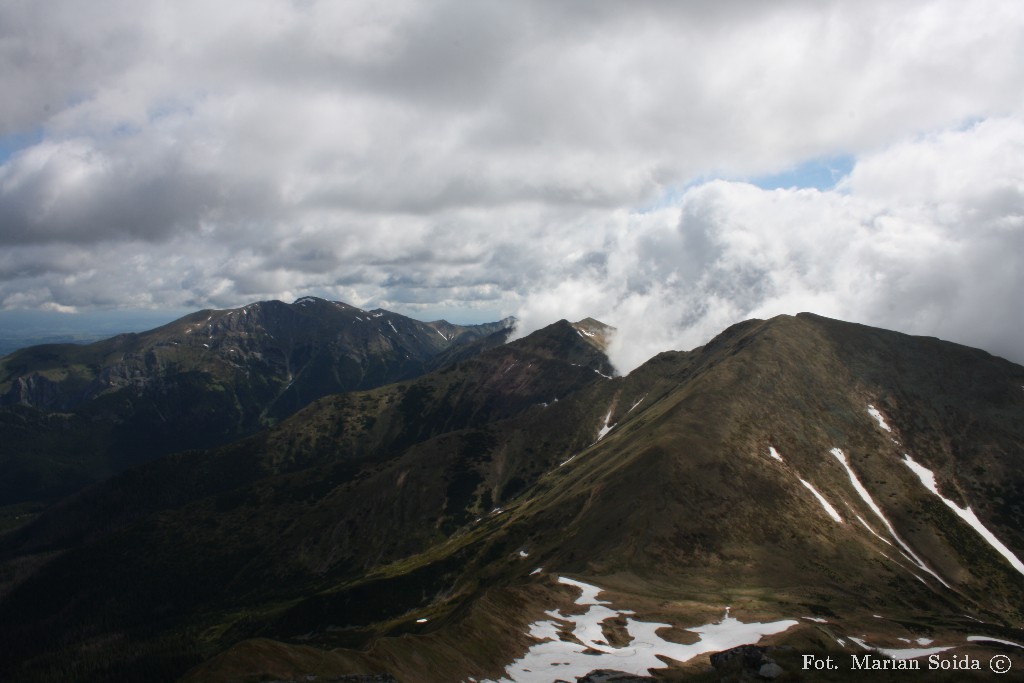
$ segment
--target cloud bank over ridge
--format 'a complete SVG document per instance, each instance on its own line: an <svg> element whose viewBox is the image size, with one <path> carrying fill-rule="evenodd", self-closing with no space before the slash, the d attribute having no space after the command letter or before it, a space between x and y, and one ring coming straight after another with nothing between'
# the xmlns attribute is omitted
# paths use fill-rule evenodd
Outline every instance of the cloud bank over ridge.
<svg viewBox="0 0 1024 683"><path fill-rule="evenodd" d="M1024 113L1017 93L1024 76L1024 8L1012 1L810 2L473 2L326 3L277 0L218 4L102 1L85 6L70 2L0 7L0 84L9 95L0 104L0 309L196 308L312 294L409 313L481 319L516 313L525 332L559 318L598 317L621 328L614 360L625 371L661 349L693 347L734 321L801 310L960 341L1024 362L1024 308L1019 301L1024 243ZM853 170L832 189L763 189L749 181L837 154L853 158Z"/></svg>

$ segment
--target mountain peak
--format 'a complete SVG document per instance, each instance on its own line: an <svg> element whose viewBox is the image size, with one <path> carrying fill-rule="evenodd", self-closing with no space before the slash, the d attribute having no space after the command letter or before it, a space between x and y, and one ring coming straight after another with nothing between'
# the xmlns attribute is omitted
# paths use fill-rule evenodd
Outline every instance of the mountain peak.
<svg viewBox="0 0 1024 683"><path fill-rule="evenodd" d="M544 357L557 358L573 364L590 368L604 376L612 376L615 372L602 344L611 328L596 321L582 330L577 326L584 322L572 323L562 319L511 343ZM608 329L603 331L598 325Z"/></svg>
<svg viewBox="0 0 1024 683"><path fill-rule="evenodd" d="M303 296L292 302L291 307L324 306L330 306L339 310L346 310L358 313L362 313L367 312L359 308L345 302L329 300L313 296ZM384 309L377 309L378 312Z"/></svg>
<svg viewBox="0 0 1024 683"><path fill-rule="evenodd" d="M572 328L589 343L602 352L606 352L611 339L617 329L591 317L587 317L577 322L571 324Z"/></svg>
<svg viewBox="0 0 1024 683"><path fill-rule="evenodd" d="M295 300L292 305L297 305L305 303L318 303L325 302L325 300L318 297L310 296L304 296Z"/></svg>

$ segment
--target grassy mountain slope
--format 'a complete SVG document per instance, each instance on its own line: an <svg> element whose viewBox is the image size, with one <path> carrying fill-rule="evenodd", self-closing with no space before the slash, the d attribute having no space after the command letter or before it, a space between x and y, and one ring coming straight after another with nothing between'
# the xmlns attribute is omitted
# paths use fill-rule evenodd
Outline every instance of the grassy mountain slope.
<svg viewBox="0 0 1024 683"><path fill-rule="evenodd" d="M606 380L607 359L564 322L458 365L409 382L321 399L274 428L216 451L176 454L128 472L57 507L1 542L10 566L35 562L41 565L23 582L16 576L7 587L8 627L19 652L36 652L40 658L29 668L48 668L68 655L67 646L47 639L53 618L95 638L111 633L159 633L159 643L174 629L203 627L218 633L214 645L297 619L291 610L316 612L317 592L363 578L368 570L430 549L527 487L550 463L551 453L584 446L598 426L559 431L558 425L579 422L578 406L565 397ZM523 430L539 421L548 425L549 441L534 445ZM39 615L36 629L19 623L26 610ZM254 610L267 615L255 621L241 615Z"/></svg>
<svg viewBox="0 0 1024 683"><path fill-rule="evenodd" d="M885 647L906 647L900 639L928 637L965 648L967 634L980 632L1021 643L1024 616L1017 598L1024 587L1023 575L923 486L904 460L907 454L936 473L941 494L975 510L983 523L1019 556L1024 556L1024 536L1015 516L1024 501L1020 460L1024 438L1024 369L974 349L805 315L739 324L694 353L664 353L629 376L602 384L600 398L614 427L599 442L541 478L508 509L488 539L501 548L484 568L467 568L455 586L477 588L463 602L445 595L390 622L391 633L365 651L348 651L336 670L388 670L412 680L451 680L464 676L498 676L494 659L508 663L530 644L515 644L530 621L544 618L542 609L565 603L550 580L553 573L589 577L646 618L684 625L706 623L722 605L731 605L748 619L814 616L781 640L802 649L845 657L861 650L846 639L853 635ZM904 550L861 496L831 448L843 449L855 474L909 551ZM240 666L246 642L195 671L193 681L221 667ZM834 521L800 480L807 480L835 507L843 522ZM487 617L471 606L482 600L509 601L519 607L491 608ZM442 616L415 636L414 616ZM874 405L892 431L886 431L867 410ZM413 663L423 658L433 662L429 676ZM324 647L338 644L323 634L313 641ZM516 557L519 549L529 549L529 561Z"/></svg>
<svg viewBox="0 0 1024 683"><path fill-rule="evenodd" d="M933 471L941 495L973 513L1010 551L1024 557L1020 511L1024 496L1024 369L975 349L804 315L737 324L699 350L662 353L626 377L612 379L596 338L565 322L412 382L320 400L271 430L215 451L174 455L113 479L0 540L5 582L0 601L0 632L12 645L5 669L31 680L51 680L70 665L100 681L161 668L167 681L201 659L188 681L289 679L387 670L406 681L444 681L495 676L531 645L526 626L574 597L555 575L582 576L606 589L615 603L678 629L710 621L728 604L745 620L802 619L776 641L821 654L858 652L850 637L897 648L901 638L926 637L961 646L976 632L1022 642L1024 575L918 479L907 458ZM803 482L830 503L838 522Z"/></svg>

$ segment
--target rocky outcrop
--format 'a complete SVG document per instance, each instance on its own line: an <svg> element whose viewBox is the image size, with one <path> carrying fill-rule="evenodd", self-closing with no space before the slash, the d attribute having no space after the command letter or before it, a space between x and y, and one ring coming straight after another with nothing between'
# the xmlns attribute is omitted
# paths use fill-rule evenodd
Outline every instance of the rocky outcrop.
<svg viewBox="0 0 1024 683"><path fill-rule="evenodd" d="M48 410L55 410L60 408L63 393L59 384L41 375L35 374L24 377L19 377L12 383L10 388L0 401L0 405L19 405L39 407Z"/></svg>
<svg viewBox="0 0 1024 683"><path fill-rule="evenodd" d="M776 651L780 648L749 645L742 645L710 656L711 664L716 670L725 671L741 671L745 674L768 680L772 680L783 674L784 670L780 667L769 653Z"/></svg>
<svg viewBox="0 0 1024 683"><path fill-rule="evenodd" d="M577 683L639 683L654 682L658 680L654 678L612 670L596 670L589 673L585 676L577 679Z"/></svg>

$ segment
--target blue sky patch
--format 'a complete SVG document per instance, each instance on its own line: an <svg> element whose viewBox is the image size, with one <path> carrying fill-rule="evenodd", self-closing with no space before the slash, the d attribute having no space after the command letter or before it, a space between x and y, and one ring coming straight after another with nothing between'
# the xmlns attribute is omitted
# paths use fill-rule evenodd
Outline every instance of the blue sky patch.
<svg viewBox="0 0 1024 683"><path fill-rule="evenodd" d="M765 190L797 188L797 189L812 188L824 191L834 188L836 184L852 170L855 160L851 154L830 157L813 159L805 162L794 168L775 174L761 176L750 178L749 182Z"/></svg>
<svg viewBox="0 0 1024 683"><path fill-rule="evenodd" d="M43 129L40 127L30 131L22 132L0 136L0 165L6 164L15 154L23 149L37 144L43 140Z"/></svg>

